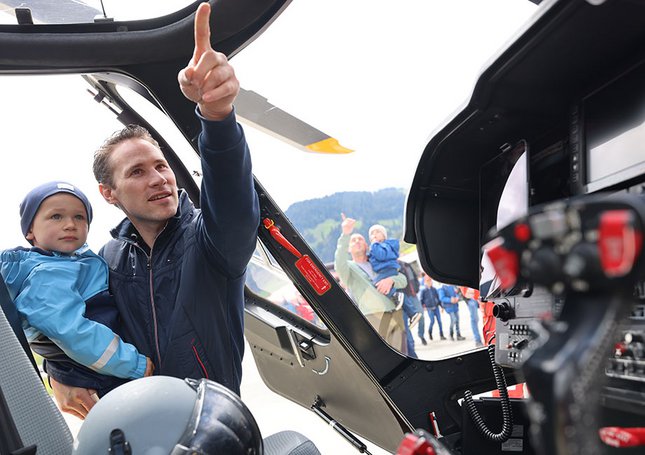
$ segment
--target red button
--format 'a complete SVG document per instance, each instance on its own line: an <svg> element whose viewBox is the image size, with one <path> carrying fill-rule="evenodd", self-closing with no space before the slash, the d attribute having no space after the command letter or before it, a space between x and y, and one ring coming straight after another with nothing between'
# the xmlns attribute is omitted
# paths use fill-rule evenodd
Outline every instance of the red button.
<svg viewBox="0 0 645 455"><path fill-rule="evenodd" d="M531 237L531 231L529 226L525 223L518 223L514 228L514 234L516 239L522 243L526 243Z"/></svg>
<svg viewBox="0 0 645 455"><path fill-rule="evenodd" d="M434 448L430 445L426 439L415 434L407 434L397 450L396 455L436 455Z"/></svg>
<svg viewBox="0 0 645 455"><path fill-rule="evenodd" d="M620 447L618 448L626 447L645 446L645 428L604 427L599 430L600 439L606 444L613 447Z"/></svg>
<svg viewBox="0 0 645 455"><path fill-rule="evenodd" d="M633 214L627 210L613 210L604 212L600 217L599 236L598 242L600 253L601 266L606 276L611 277L619 277L624 276L631 271L639 252L641 240L640 234L635 230Z"/></svg>

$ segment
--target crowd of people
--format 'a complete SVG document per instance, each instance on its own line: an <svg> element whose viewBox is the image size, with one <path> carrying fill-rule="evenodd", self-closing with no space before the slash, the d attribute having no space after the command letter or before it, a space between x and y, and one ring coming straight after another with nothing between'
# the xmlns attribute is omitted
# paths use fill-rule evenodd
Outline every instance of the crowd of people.
<svg viewBox="0 0 645 455"><path fill-rule="evenodd" d="M437 286L436 282L427 274L420 272L419 276L409 286L409 299L417 301L421 311L419 315L416 333L418 341L424 346L429 346L434 341L445 341L449 340L453 342L471 341L474 343L468 343L467 348L483 346L483 330L479 322L484 315L485 306L479 299L479 291L470 288L443 284ZM418 356L414 348L415 339L412 334L413 324L405 328L408 341L408 354L417 358ZM469 333L462 333L460 314L467 310L470 323ZM406 268L413 269L410 264L404 263Z"/></svg>

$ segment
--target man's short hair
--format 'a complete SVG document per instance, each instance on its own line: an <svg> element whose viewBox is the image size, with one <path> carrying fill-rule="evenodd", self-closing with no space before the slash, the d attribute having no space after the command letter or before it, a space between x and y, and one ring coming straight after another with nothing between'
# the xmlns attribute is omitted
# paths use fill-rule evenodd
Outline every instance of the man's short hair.
<svg viewBox="0 0 645 455"><path fill-rule="evenodd" d="M93 172L97 182L113 188L114 182L112 172L109 163L109 158L112 152L118 145L127 140L134 139L141 139L146 141L160 149L158 142L152 136L147 129L139 125L131 124L115 132L109 137L104 142L94 154L93 168Z"/></svg>

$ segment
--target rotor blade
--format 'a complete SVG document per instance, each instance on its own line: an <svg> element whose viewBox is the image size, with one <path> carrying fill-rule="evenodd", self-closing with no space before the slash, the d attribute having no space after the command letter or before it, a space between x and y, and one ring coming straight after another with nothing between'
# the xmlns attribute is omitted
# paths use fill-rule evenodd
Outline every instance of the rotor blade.
<svg viewBox="0 0 645 455"><path fill-rule="evenodd" d="M241 120L290 144L304 151L317 153L344 154L353 152L353 150L344 147L335 139L286 112L269 103L266 98L252 91L245 90L241 88L235 103L236 114Z"/></svg>

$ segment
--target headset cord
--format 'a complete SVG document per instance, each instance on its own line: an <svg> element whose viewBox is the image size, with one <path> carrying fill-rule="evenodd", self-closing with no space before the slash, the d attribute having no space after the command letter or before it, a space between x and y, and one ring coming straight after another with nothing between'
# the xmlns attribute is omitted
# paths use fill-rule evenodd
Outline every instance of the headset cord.
<svg viewBox="0 0 645 455"><path fill-rule="evenodd" d="M495 442L504 442L508 440L512 433L512 412L505 377L501 369L495 361L495 345L491 343L488 347L488 352L497 387L500 394L500 398L503 420L502 425L502 429L500 433L493 433L487 426L477 410L470 390L464 391L464 400L469 414L475 425L483 436L489 440Z"/></svg>

